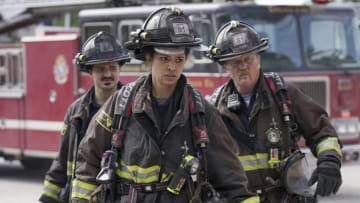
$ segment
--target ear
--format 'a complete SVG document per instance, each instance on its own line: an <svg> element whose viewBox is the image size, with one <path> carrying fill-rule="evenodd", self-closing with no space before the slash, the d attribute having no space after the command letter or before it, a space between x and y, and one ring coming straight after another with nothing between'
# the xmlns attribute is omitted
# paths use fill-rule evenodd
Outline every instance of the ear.
<svg viewBox="0 0 360 203"><path fill-rule="evenodd" d="M228 73L229 73L229 68L227 64L225 63L223 63L222 66L224 70Z"/></svg>
<svg viewBox="0 0 360 203"><path fill-rule="evenodd" d="M150 53L145 53L145 57L146 63L151 63L153 59Z"/></svg>
<svg viewBox="0 0 360 203"><path fill-rule="evenodd" d="M92 77L92 72L93 72L92 68L88 68L88 72L90 76L91 75Z"/></svg>
<svg viewBox="0 0 360 203"><path fill-rule="evenodd" d="M256 59L258 64L257 68L260 69L261 67L261 58L259 54L256 54L256 58L258 59Z"/></svg>
<svg viewBox="0 0 360 203"><path fill-rule="evenodd" d="M150 53L146 53L145 56L145 62L146 66L150 68L150 70L151 70L153 58Z"/></svg>

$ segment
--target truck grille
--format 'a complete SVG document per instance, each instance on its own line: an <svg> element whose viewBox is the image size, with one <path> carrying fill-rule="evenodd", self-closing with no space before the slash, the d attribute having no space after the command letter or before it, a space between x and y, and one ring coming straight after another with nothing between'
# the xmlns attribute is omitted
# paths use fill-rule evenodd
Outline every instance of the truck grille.
<svg viewBox="0 0 360 203"><path fill-rule="evenodd" d="M324 77L317 77L311 78L313 77L307 77L304 81L304 78L294 78L290 77L292 78L286 78L286 80L290 81L302 90L305 94L309 96L315 101L323 107L329 114L329 103L327 98L329 98L329 93L328 78Z"/></svg>
<svg viewBox="0 0 360 203"><path fill-rule="evenodd" d="M306 94L312 98L326 110L330 114L330 101L329 79L326 77L305 77L307 79L294 77L290 77L285 80L290 81L300 88ZM336 130L338 135L342 141L350 140L355 139L359 136L360 127L359 118L355 117L351 117L347 118L331 118L331 122Z"/></svg>

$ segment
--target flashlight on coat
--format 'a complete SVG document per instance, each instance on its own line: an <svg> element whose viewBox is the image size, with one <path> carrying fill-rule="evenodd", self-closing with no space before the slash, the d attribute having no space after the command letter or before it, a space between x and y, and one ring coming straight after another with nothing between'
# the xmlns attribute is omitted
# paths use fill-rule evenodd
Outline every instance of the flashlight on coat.
<svg viewBox="0 0 360 203"><path fill-rule="evenodd" d="M101 184L106 184L110 183L113 179L115 174L115 172L117 165L117 152L112 150L108 150L103 153L103 154L101 162L101 170L96 177L96 181Z"/></svg>
<svg viewBox="0 0 360 203"><path fill-rule="evenodd" d="M186 179L195 174L198 172L200 164L199 159L191 155L186 155L181 162L180 166L179 166L166 189L171 193L177 195L179 194L183 186L186 181Z"/></svg>

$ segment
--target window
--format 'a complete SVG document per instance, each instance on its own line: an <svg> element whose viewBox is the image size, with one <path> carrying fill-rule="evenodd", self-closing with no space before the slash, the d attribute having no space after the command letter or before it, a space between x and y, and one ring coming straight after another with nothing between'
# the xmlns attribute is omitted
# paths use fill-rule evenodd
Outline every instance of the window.
<svg viewBox="0 0 360 203"><path fill-rule="evenodd" d="M207 46L211 45L213 40L214 35L213 34L211 24L210 17L206 15L192 15L191 14L190 19L192 22L194 29L194 30L196 37L200 37L202 40L202 44L206 45ZM205 57L203 52L195 51L194 50L194 54L195 60L199 63L210 63L207 57Z"/></svg>
<svg viewBox="0 0 360 203"><path fill-rule="evenodd" d="M204 50L199 50L193 49L191 55L190 53L185 65L184 72L208 73L218 73L218 66L205 56ZM201 38L204 45L208 46L212 44L214 36L212 24L210 14L201 13L199 14L193 14L189 16L190 19L193 25L194 33L195 31L195 36Z"/></svg>
<svg viewBox="0 0 360 203"><path fill-rule="evenodd" d="M119 22L118 27L118 38L125 49L127 48L123 45L128 41L131 40L131 34L139 29L141 29L143 22L143 20L139 19L136 19L132 20L123 20ZM145 72L149 70L144 66L142 61L135 59L135 58L132 51L128 51L128 52L131 56L131 63L134 64L138 64L135 66L127 66L123 68L122 67L122 71L128 71L133 72L131 71L140 72Z"/></svg>
<svg viewBox="0 0 360 203"><path fill-rule="evenodd" d="M269 48L262 53L261 62L261 66L264 71L270 71L293 70L299 69L301 65L301 55L299 37L299 32L297 27L296 16L294 13L272 13L264 10L240 9L232 8L234 9L217 16L217 30L223 25L231 20L237 20L248 24L255 28L260 38L268 38Z"/></svg>
<svg viewBox="0 0 360 203"><path fill-rule="evenodd" d="M21 50L20 48L6 48L4 49L0 49L0 97L18 97L15 95L21 96L24 91L24 81L23 70Z"/></svg>
<svg viewBox="0 0 360 203"><path fill-rule="evenodd" d="M111 29L112 25L111 22L95 22L91 23L86 23L83 25L82 44L92 35L100 31L103 31L112 34L112 30Z"/></svg>
<svg viewBox="0 0 360 203"><path fill-rule="evenodd" d="M306 15L301 18L304 40L304 48L306 60L310 68L342 68L355 67L359 66L359 62L356 45L356 35L353 31L357 29L354 24L352 15L342 14L342 15L334 13L335 14L319 15Z"/></svg>
<svg viewBox="0 0 360 203"><path fill-rule="evenodd" d="M123 44L131 39L131 33L136 31L137 29L141 29L143 22L142 20L124 20L120 22L118 28L118 37L120 40L122 44Z"/></svg>

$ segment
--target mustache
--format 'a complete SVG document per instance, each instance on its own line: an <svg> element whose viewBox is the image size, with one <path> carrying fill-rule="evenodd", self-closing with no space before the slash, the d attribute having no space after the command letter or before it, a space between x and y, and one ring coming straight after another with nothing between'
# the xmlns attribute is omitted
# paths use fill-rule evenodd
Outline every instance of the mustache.
<svg viewBox="0 0 360 203"><path fill-rule="evenodd" d="M106 80L110 80L114 81L114 78L112 77L102 77L101 79L102 81Z"/></svg>

